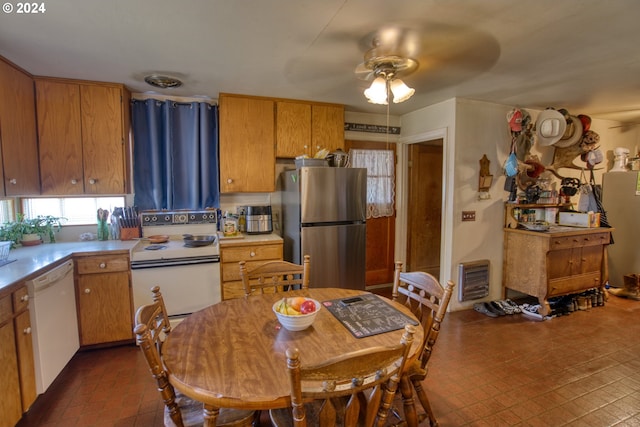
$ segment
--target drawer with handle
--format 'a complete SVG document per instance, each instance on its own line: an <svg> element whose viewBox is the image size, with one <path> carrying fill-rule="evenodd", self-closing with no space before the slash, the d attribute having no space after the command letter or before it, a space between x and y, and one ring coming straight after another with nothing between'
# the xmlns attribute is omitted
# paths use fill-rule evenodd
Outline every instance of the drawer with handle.
<svg viewBox="0 0 640 427"><path fill-rule="evenodd" d="M225 263L229 262L233 262L257 260L274 260L282 258L282 244L277 244L275 245L259 245L240 247L224 248L221 252L221 261Z"/></svg>
<svg viewBox="0 0 640 427"><path fill-rule="evenodd" d="M610 234L608 233L603 233L585 234L572 236L552 237L549 244L550 245L549 250L555 250L598 245L608 244Z"/></svg>
<svg viewBox="0 0 640 427"><path fill-rule="evenodd" d="M99 255L101 256L80 257L76 258L76 268L77 274L90 274L126 271L129 269L129 259L127 256L119 255Z"/></svg>

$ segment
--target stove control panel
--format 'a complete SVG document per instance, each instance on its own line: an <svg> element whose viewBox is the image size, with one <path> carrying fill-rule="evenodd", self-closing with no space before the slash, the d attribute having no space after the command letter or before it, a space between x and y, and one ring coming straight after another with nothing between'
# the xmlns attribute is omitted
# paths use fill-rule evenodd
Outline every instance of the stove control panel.
<svg viewBox="0 0 640 427"><path fill-rule="evenodd" d="M197 224L217 224L217 214L216 210L201 210L199 211L164 211L142 212L141 217L142 226L182 225Z"/></svg>

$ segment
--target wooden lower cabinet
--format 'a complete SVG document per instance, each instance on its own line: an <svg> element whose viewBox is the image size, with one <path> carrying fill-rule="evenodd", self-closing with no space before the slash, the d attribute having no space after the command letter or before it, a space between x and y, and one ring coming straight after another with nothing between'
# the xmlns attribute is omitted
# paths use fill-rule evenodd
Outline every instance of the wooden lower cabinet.
<svg viewBox="0 0 640 427"><path fill-rule="evenodd" d="M118 342L133 340L133 310L131 280L128 255L97 255L97 256L75 257L76 290L80 341L80 346L86 346Z"/></svg>
<svg viewBox="0 0 640 427"><path fill-rule="evenodd" d="M551 311L547 298L575 293L594 288L602 288L606 273L605 247L610 243L610 232L614 229L588 228L557 227L547 232L539 232L505 228L504 235L503 286L505 290L509 289L537 297L541 306L541 314L546 315Z"/></svg>
<svg viewBox="0 0 640 427"><path fill-rule="evenodd" d="M27 411L36 398L34 359L30 320L28 308L27 286L21 286L12 293L0 298L0 350L0 388L3 396L0 400L0 426L14 426L20 419L23 413Z"/></svg>
<svg viewBox="0 0 640 427"><path fill-rule="evenodd" d="M239 273L239 261L245 261L246 265L249 270L264 262L283 259L283 241L271 242L249 242L233 243L228 246L222 243L220 248L221 268L221 278L222 300L243 297L244 297L244 292Z"/></svg>

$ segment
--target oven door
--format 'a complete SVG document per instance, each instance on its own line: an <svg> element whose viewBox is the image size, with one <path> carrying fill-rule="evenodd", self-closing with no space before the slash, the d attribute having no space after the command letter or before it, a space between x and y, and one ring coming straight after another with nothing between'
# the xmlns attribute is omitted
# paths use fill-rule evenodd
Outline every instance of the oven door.
<svg viewBox="0 0 640 427"><path fill-rule="evenodd" d="M153 303L151 289L159 285L169 316L176 320L189 314L221 301L220 272L219 258L213 260L203 260L197 263L168 263L164 265L155 262L152 266L142 263L132 263L132 274L134 306L136 310L139 306Z"/></svg>

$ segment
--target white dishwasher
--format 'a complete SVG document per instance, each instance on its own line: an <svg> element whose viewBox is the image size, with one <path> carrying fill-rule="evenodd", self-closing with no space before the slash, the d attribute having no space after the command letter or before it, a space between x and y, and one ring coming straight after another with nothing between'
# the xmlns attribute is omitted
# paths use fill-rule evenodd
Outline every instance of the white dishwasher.
<svg viewBox="0 0 640 427"><path fill-rule="evenodd" d="M79 341L73 267L73 261L66 261L61 265L27 283L34 352L37 394L44 393L79 348Z"/></svg>

